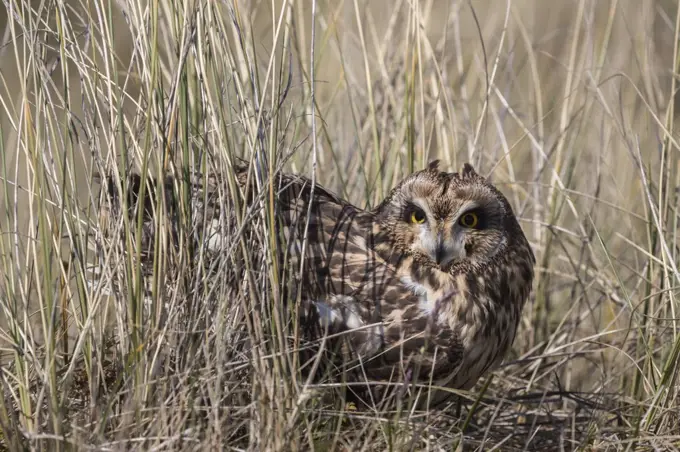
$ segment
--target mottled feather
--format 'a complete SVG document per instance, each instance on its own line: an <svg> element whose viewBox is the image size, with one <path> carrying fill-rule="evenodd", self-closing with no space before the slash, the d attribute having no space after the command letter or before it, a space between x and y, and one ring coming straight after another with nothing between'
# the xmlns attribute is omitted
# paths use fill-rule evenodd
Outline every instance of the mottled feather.
<svg viewBox="0 0 680 452"><path fill-rule="evenodd" d="M280 263L293 292L291 299L302 299L303 324L311 339L318 337L328 328L329 333L346 332L349 339L345 357L361 360L362 372L371 379L399 378L418 370L419 381L461 389L470 389L482 375L499 364L513 343L522 309L532 287L535 258L507 199L467 163L458 174L441 171L436 160L426 168L407 177L372 211L360 209L317 184L314 188L307 177L280 173L276 179L277 214L281 243ZM209 216L203 218L207 233L219 236L224 216L208 195ZM238 170L238 181L251 205L257 191L245 168ZM480 222L476 228L460 227L462 215L473 211ZM404 217L411 210L428 219L417 226ZM224 249L218 240L206 240L205 244L215 255ZM154 239L153 228L148 227L144 239L149 250ZM193 196L201 200L204 187L196 182ZM134 175L130 192L138 191L141 179ZM304 270L300 273L305 228L307 240L304 255ZM115 198L116 188L109 183L110 192ZM171 182L165 181L165 191L170 190ZM196 201L201 209L207 204Z"/></svg>

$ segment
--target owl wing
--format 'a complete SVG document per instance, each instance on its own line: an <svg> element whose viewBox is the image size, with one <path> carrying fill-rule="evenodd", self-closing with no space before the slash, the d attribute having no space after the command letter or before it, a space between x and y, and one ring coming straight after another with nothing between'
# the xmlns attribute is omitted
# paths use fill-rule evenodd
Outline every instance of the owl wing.
<svg viewBox="0 0 680 452"><path fill-rule="evenodd" d="M390 303L383 299L368 299L342 295L332 295L324 299L312 301L310 305L313 315L308 315L308 319L318 325L320 332L328 337L346 339L345 343L350 347L344 351L346 355L353 363L346 370L350 371L362 369L359 375L366 375L372 380L399 380L404 377L413 382L417 379L419 384L428 384L431 380L435 385L442 384L459 372L463 359L464 348L461 340L451 329L442 327L435 322L429 322L420 317L410 318L403 318L397 321L386 318L372 319L371 306L383 306Z"/></svg>
<svg viewBox="0 0 680 452"><path fill-rule="evenodd" d="M448 375L456 371L462 360L463 345L451 330L434 321L435 317L419 310L420 297L399 276L404 270L401 256L378 253L376 248L382 240L389 240L381 232L372 214L357 208L317 186L312 193L310 180L296 177L280 192L281 220L287 246L288 266L291 270L300 268L300 256L305 255L305 265L299 277L292 280L303 292L300 297L314 316L309 317L330 334L347 333L355 353L374 378L389 378L399 363L411 369L420 368L430 376ZM306 230L306 244L303 248Z"/></svg>
<svg viewBox="0 0 680 452"><path fill-rule="evenodd" d="M324 298L332 295L353 296L357 299L378 299L397 279L398 259L387 259L375 251L375 241L381 239L373 215L352 205L319 186L311 188L311 182L307 178L287 176L279 195L279 217L282 234L283 265L293 273L292 282L297 283L305 298ZM403 291L392 292L391 298L408 296L412 293L404 287Z"/></svg>

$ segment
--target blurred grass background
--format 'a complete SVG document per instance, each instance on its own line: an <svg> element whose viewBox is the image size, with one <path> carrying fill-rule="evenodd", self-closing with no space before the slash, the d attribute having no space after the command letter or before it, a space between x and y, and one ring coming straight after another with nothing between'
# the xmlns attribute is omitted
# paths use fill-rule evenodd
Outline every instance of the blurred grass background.
<svg viewBox="0 0 680 452"><path fill-rule="evenodd" d="M614 1L324 1L58 1L6 0L0 14L0 344L4 400L0 412L3 442L9 448L135 447L173 449L231 445L236 449L327 448L410 449L463 446L538 449L540 437L548 450L588 447L622 449L638 447L680 448L678 361L680 342L678 326L678 148L675 111L678 59L678 3L670 0ZM107 241L93 254L90 238L106 228L98 211L101 200L93 172L114 172L121 181L133 169L155 175L209 170L224 175L226 195L234 156L265 161L304 174L361 206L374 206L399 179L438 157L451 172L470 161L509 197L538 258L536 282L508 365L497 371L476 411L478 420L442 427L431 413L421 419L376 412L366 416L316 409L306 396L304 384L263 357L224 338L241 334L258 344L257 326L239 329L258 303L242 294L215 290L215 312L204 308L192 317L200 337L178 327L181 316L174 311L165 319L143 313L139 296L143 284L132 257L136 245L128 239L126 254ZM191 258L175 256L162 244L153 274L152 312L179 304L181 290L162 290L192 273ZM122 295L108 295L85 281L86 267L105 253L107 261L121 255L121 272L104 277L130 289ZM201 359L158 365L162 348L186 344ZM276 302L275 279L263 260L259 300ZM232 237L235 244L272 251L262 237ZM267 234L266 213L261 213L263 237ZM135 225L123 227L129 239Z"/></svg>

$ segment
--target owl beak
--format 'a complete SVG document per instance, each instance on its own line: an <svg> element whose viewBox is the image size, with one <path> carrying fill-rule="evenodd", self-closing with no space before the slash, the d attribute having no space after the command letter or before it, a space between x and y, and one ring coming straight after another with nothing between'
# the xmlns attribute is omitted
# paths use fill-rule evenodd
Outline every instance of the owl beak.
<svg viewBox="0 0 680 452"><path fill-rule="evenodd" d="M438 232L436 239L436 244L433 257L437 264L442 268L447 267L450 263L464 258L466 254L463 240L456 240L452 237L445 237L445 234Z"/></svg>
<svg viewBox="0 0 680 452"><path fill-rule="evenodd" d="M463 243L459 243L455 240L451 240L451 237L445 238L441 232L437 234L435 251L434 256L436 263L442 267L446 267L450 263L465 257L465 251Z"/></svg>
<svg viewBox="0 0 680 452"><path fill-rule="evenodd" d="M447 256L446 248L443 242L442 238L442 234L440 233L437 237L437 244L435 250L435 260L438 265L440 265L443 263Z"/></svg>

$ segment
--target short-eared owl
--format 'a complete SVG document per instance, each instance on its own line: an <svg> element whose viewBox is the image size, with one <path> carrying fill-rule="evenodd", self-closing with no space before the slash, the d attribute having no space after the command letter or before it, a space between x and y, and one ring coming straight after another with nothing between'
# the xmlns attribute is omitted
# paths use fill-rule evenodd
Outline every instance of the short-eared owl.
<svg viewBox="0 0 680 452"><path fill-rule="evenodd" d="M279 174L274 185L276 189L281 260L286 262L288 285L302 301L303 325L310 336L316 337L324 331L345 337L342 355L360 363L360 374L371 380L412 380L417 373L418 382L459 389L470 389L483 374L498 365L513 343L523 306L530 293L534 274L534 255L507 199L490 183L467 164L457 173L442 172L436 160L426 168L403 179L375 209L364 210L345 201L304 177L288 174ZM252 204L255 191L245 168L239 168L237 178ZM204 237L201 242L208 248L219 242ZM130 192L140 188L138 176ZM300 259L303 252L305 262L300 275ZM207 233L219 229L213 222ZM146 238L153 241L151 229Z"/></svg>

